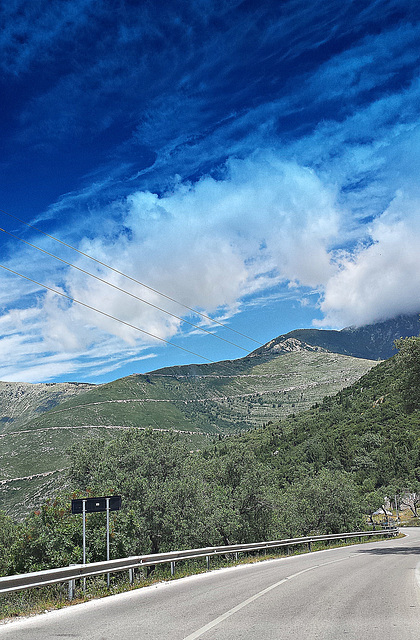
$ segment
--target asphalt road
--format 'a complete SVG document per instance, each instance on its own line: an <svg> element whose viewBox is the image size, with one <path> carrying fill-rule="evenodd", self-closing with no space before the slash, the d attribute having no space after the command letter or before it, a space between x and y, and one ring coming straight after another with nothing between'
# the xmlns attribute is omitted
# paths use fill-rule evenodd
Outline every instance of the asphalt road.
<svg viewBox="0 0 420 640"><path fill-rule="evenodd" d="M353 640L420 640L420 529L406 529L405 539L390 540L308 554L216 571L82 604L23 620L0 625L0 637L16 640L57 640L65 638L85 640L224 640Z"/></svg>

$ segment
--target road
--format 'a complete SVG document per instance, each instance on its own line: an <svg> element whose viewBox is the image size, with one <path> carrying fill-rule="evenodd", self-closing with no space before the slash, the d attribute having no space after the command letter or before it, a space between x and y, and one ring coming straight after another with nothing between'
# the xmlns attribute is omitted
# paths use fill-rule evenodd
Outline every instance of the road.
<svg viewBox="0 0 420 640"><path fill-rule="evenodd" d="M18 640L61 640L65 638L83 640L293 640L414 640L420 639L420 529L411 528L404 539L390 540L324 551L211 572L109 597L26 619L0 625L0 638Z"/></svg>

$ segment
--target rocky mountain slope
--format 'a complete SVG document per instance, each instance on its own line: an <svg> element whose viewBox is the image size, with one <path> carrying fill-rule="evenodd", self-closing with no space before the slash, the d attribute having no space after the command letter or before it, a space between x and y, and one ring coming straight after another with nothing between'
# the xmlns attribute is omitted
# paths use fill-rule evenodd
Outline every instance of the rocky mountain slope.
<svg viewBox="0 0 420 640"><path fill-rule="evenodd" d="M76 395L20 425L9 421L4 423L0 435L0 507L17 516L23 515L66 484L67 450L75 442L92 435L109 438L123 429L134 427L162 430L176 430L196 448L212 437L241 431L276 420L289 413L301 411L355 381L376 363L373 361L330 353L318 348L306 349L302 344L300 349L276 355L253 357L207 365L178 367L120 379Z"/></svg>

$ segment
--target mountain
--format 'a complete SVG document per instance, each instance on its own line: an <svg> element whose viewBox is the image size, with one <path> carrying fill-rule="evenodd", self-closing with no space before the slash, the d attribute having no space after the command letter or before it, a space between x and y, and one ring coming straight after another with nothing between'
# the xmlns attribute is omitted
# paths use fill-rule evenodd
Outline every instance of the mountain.
<svg viewBox="0 0 420 640"><path fill-rule="evenodd" d="M379 363L355 383L302 413L287 416L280 421L212 442L197 451L174 433L157 433L135 429L118 433L110 440L86 439L73 448L69 457L71 492L79 496L116 494L122 497L122 510L112 517L111 558L163 552L173 549L248 542L366 529L366 515L373 515L384 503L384 496L399 496L399 506L412 508L413 519L406 511L403 520L410 525L417 522L414 499L420 485L420 399L419 386L420 337L401 342L398 356ZM1 517L0 522L9 550L0 566L1 572L16 573L80 562L80 521L70 514L70 500L65 496L57 496L38 507L21 526L13 526L7 518ZM105 555L105 517L95 513L88 520L88 561L100 561Z"/></svg>
<svg viewBox="0 0 420 640"><path fill-rule="evenodd" d="M356 380L373 366L376 362L327 352L321 349L301 346L299 350L278 355L264 355L206 365L195 365L170 368L142 375L134 375L82 392L21 424L19 428L11 421L3 422L0 435L1 448L0 461L0 493L1 507L16 516L22 515L66 483L67 450L72 444L92 435L108 439L121 430L136 427L178 431L191 442L191 448L200 447L211 437L245 431L255 426L278 420L289 413L301 411ZM6 415L13 415L9 404Z"/></svg>
<svg viewBox="0 0 420 640"><path fill-rule="evenodd" d="M400 337L415 336L420 334L420 317L418 313L411 315L401 315L396 318L360 327L348 327L338 331L332 330L298 329L282 335L256 350L250 355L258 355L284 352L292 342L302 342L313 347L318 347L333 352L365 359L384 360L395 354L394 341Z"/></svg>
<svg viewBox="0 0 420 640"><path fill-rule="evenodd" d="M275 422L288 414L298 414L353 383L374 366L382 353L392 353L393 338L420 333L414 316L356 329L346 329L342 331L297 330L277 338L243 358L211 364L170 367L124 378L102 385L63 384L33 385L18 383L0 383L0 507L17 516L24 514L66 483L67 450L72 444L92 434L108 439L123 429L134 427L178 431L191 442L191 448L201 447L208 439L245 431L253 427Z"/></svg>

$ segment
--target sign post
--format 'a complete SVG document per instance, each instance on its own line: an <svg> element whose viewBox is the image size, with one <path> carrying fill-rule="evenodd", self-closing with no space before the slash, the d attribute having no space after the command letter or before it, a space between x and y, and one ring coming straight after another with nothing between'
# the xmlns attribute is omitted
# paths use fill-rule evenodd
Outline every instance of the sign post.
<svg viewBox="0 0 420 640"><path fill-rule="evenodd" d="M110 560L110 546L109 523L109 511L118 511L121 507L121 496L108 496L104 497L77 499L72 500L71 507L72 514L83 514L83 564L86 564L86 514L106 511L106 536L107 560ZM107 585L109 588L110 582L110 575L108 572L107 577ZM86 587L86 579L84 579L84 590Z"/></svg>
<svg viewBox="0 0 420 640"><path fill-rule="evenodd" d="M107 562L110 558L110 545L109 526L109 519L110 503L110 499L108 496L106 499L106 525L107 547ZM110 575L108 572L107 577L107 586L109 589L110 583Z"/></svg>
<svg viewBox="0 0 420 640"><path fill-rule="evenodd" d="M82 500L83 522L83 559L81 563L86 564L86 500ZM83 591L86 592L86 578L84 578L83 581Z"/></svg>

